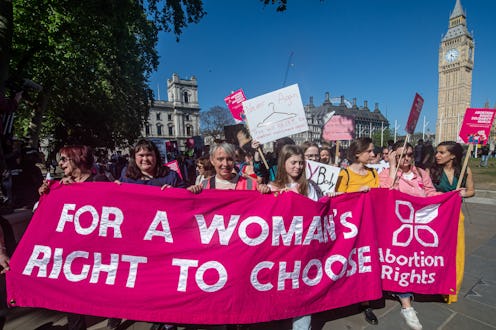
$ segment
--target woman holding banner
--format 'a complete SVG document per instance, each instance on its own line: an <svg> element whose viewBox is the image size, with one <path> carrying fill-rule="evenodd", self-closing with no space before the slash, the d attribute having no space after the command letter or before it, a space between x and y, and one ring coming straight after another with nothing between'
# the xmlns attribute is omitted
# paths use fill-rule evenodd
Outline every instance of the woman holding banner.
<svg viewBox="0 0 496 330"><path fill-rule="evenodd" d="M460 194L463 198L468 198L475 195L475 188L471 169L467 167L466 172L462 174L462 170L463 148L460 144L453 141L444 141L439 144L436 149L435 160L436 162L430 170L431 179L437 191L442 192L447 192L455 190L459 190ZM464 270L465 248L464 221L464 215L460 212L458 227L456 261L456 279L457 289L456 293L445 297L447 303L456 302L459 291L462 283Z"/></svg>
<svg viewBox="0 0 496 330"><path fill-rule="evenodd" d="M71 184L85 182L109 182L108 178L104 175L93 174L92 171L94 164L94 156L91 148L83 145L77 145L73 146L68 146L64 147L59 150L59 160L58 164L64 174L59 184ZM70 313L67 315L68 321L68 330L82 330L87 329L85 317L84 315ZM38 191L40 195L47 194L49 191L52 182L45 179Z"/></svg>
<svg viewBox="0 0 496 330"><path fill-rule="evenodd" d="M366 166L375 158L374 150L374 146L371 139L367 137L363 137L353 141L348 149L348 160L350 161L350 165L346 168L342 169L338 178L336 190L338 192L366 192L373 188L377 188L379 185L379 177L376 170ZM373 325L378 325L378 320L368 302L363 302L361 306L363 310L366 321Z"/></svg>
<svg viewBox="0 0 496 330"><path fill-rule="evenodd" d="M157 147L152 141L141 139L137 143L132 150L128 165L124 173L119 179L120 182L164 187L173 187L184 188L187 186L175 171L170 170L167 166L163 166L160 162L160 152Z"/></svg>
<svg viewBox="0 0 496 330"><path fill-rule="evenodd" d="M301 147L294 145L286 145L281 148L278 160L276 177L274 181L268 184L269 188L274 192L282 192L291 191L306 196L315 201L322 197L322 193L317 185L306 178L305 171L305 158L303 149ZM293 318L293 330L306 329L304 330L311 329L311 315L307 315Z"/></svg>
<svg viewBox="0 0 496 330"><path fill-rule="evenodd" d="M125 174L120 177L119 182L139 184L161 187L163 189L171 187L182 188L186 188L186 185L176 172L161 164L160 152L157 146L151 141L145 139L141 139L136 143L131 152L131 156ZM177 329L176 325L171 325L159 323L154 323L151 329ZM120 323L121 319L109 319L107 329L117 329ZM186 189L192 192L197 193L201 191L201 186L193 185Z"/></svg>
<svg viewBox="0 0 496 330"><path fill-rule="evenodd" d="M395 189L407 194L414 196L425 197L437 195L439 194L434 187L428 172L413 165L414 150L412 145L403 141L397 141L394 145L388 156L390 167L383 170L379 175L380 183L380 187ZM401 314L408 326L412 329L417 330L421 330L422 326L417 316L417 313L411 303L413 297L413 293L394 293L399 298L401 305ZM397 167L398 171L394 171Z"/></svg>

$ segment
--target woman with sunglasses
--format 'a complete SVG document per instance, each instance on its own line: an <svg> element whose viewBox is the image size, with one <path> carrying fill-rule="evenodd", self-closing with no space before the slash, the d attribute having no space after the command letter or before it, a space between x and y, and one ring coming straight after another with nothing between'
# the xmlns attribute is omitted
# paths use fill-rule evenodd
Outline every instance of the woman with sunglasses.
<svg viewBox="0 0 496 330"><path fill-rule="evenodd" d="M109 182L108 178L104 175L97 174L93 174L94 158L92 150L90 147L83 145L76 145L63 147L59 150L59 158L58 165L62 170L64 175L60 181L61 184L67 184L81 182L94 182L98 181L103 182ZM48 192L50 183L48 180L45 180L38 191L41 195Z"/></svg>
<svg viewBox="0 0 496 330"><path fill-rule="evenodd" d="M60 181L61 184L68 184L84 182L97 182L95 181L106 182L110 181L105 175L93 174L92 170L94 165L94 158L92 150L90 147L83 145L70 146L62 147L59 152L59 158L58 165L62 170L64 175ZM70 313L67 315L68 321L68 329L73 330L83 330L87 328L84 315ZM49 180L45 180L38 191L42 195L49 192L50 184Z"/></svg>
<svg viewBox="0 0 496 330"><path fill-rule="evenodd" d="M380 183L380 187L395 189L414 196L419 196L423 197L436 195L438 194L427 171L417 167L413 163L413 159L414 153L412 144L402 141L397 141L394 145L388 156L390 167L382 171L379 175Z"/></svg>
<svg viewBox="0 0 496 330"><path fill-rule="evenodd" d="M420 168L416 167L413 163L414 150L412 145L403 141L397 141L388 155L390 167L383 170L379 175L380 187L395 189L410 195L424 197L437 195L439 194L434 187L428 172ZM418 330L423 328L412 305L413 293L407 293L395 293L394 295L399 299L401 306L401 314L407 324L411 329Z"/></svg>

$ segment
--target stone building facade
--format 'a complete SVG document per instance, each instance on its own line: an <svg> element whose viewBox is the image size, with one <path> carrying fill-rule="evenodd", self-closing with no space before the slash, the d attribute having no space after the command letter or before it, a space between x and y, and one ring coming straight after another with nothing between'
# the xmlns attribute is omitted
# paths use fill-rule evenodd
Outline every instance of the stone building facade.
<svg viewBox="0 0 496 330"><path fill-rule="evenodd" d="M167 89L168 101L156 100L150 109L149 118L142 131L143 136L153 138L164 138L171 141L177 141L177 146L183 152L186 139L200 135L200 107L198 99L198 83L194 75L189 79L181 79L175 72L171 78L167 80Z"/></svg>
<svg viewBox="0 0 496 330"><path fill-rule="evenodd" d="M389 122L386 117L382 114L379 108L379 104L375 102L375 106L373 110L368 108L368 102L364 100L364 106L358 107L355 97L351 103L343 96L335 98L331 98L328 92L325 95L325 99L322 105L315 105L311 96L308 104L304 106L306 116L309 128L308 132L299 133L291 136L297 145L306 141L317 142L315 143L330 142L322 140L322 131L325 124L325 116L334 111L336 115L342 115L354 118L355 128L355 137L369 137L373 134L389 127Z"/></svg>

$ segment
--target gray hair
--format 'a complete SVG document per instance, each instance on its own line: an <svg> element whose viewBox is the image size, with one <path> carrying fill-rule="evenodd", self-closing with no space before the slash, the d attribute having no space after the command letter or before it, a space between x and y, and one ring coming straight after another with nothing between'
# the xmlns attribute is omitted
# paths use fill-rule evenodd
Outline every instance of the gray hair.
<svg viewBox="0 0 496 330"><path fill-rule="evenodd" d="M230 157L234 159L236 158L236 154L235 153L236 149L235 146L229 143L224 142L214 145L210 150L210 157L213 157L215 153L218 149L223 149Z"/></svg>

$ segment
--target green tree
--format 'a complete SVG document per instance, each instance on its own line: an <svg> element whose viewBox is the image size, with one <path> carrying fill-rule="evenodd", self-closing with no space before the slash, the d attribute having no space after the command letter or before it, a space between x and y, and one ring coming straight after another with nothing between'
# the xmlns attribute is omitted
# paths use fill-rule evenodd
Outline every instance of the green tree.
<svg viewBox="0 0 496 330"><path fill-rule="evenodd" d="M94 1L74 3L70 1L45 1L40 5L39 1L21 0L16 2L14 13L15 24L11 66L15 68L12 73L18 77L28 77L42 84L44 89L32 103L21 110L19 118L24 124L16 125L27 134L36 135L37 131L27 132L26 119L31 121L31 128L38 129L43 122L45 136L53 136L55 144L66 143L81 143L97 146L113 147L117 144L122 144L139 136L142 125L147 117L151 92L146 83L151 72L157 68L158 58L155 49L157 38L156 27L147 18L142 7L135 2L109 1Z"/></svg>
<svg viewBox="0 0 496 330"><path fill-rule="evenodd" d="M381 135L381 130L375 130L372 134L372 138L374 146L380 146L378 147L386 146L388 140L393 139L393 134L392 134L390 129L388 128L387 127ZM382 139L382 143L381 145L381 141Z"/></svg>

